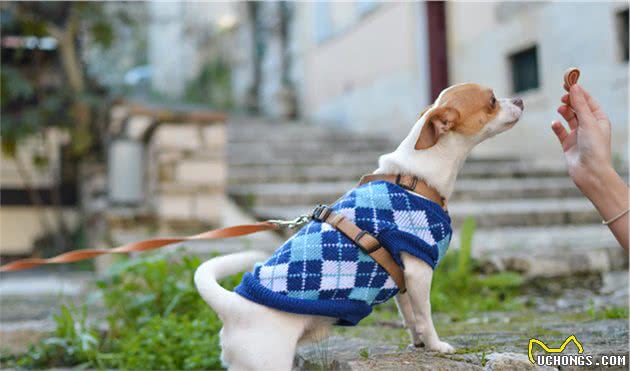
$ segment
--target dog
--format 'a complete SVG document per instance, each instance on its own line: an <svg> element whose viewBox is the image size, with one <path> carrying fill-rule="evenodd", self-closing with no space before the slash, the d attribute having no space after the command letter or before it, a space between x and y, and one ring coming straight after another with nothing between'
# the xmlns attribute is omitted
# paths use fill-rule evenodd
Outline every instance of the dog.
<svg viewBox="0 0 630 371"><path fill-rule="evenodd" d="M333 324L355 324L371 310L370 306L394 295L401 316L415 346L442 353L451 353L455 348L440 339L432 322L430 296L433 267L444 252L437 249L434 234L423 239L408 233L424 255L412 252L413 246L383 243L404 269L405 293L398 292L390 277L380 278L381 284L373 290L369 300L352 300L353 288L342 290L339 282L350 273L343 270L356 269L358 263L351 261L345 265L338 265L337 291L328 291L327 300L321 300L323 291L294 291L302 298L287 297L287 277L279 288L263 280L266 268L276 269L280 264L272 265L283 257L302 230L315 227L320 234L334 229L323 223L306 225L269 259L268 254L256 251L244 252L218 257L205 262L197 270L194 278L197 289L204 301L216 311L223 322L220 338L223 362L231 370L291 370L297 346L302 343L325 338ZM512 127L520 118L524 109L523 101L518 98L497 99L491 89L475 84L467 83L452 86L442 91L433 104L423 111L409 133L394 152L380 156L378 167L373 174L414 175L439 193L445 201L451 196L457 175L468 155L475 145ZM363 194L378 188L415 202L426 210L419 211L425 223L426 215L434 215L443 232L441 241L447 245L450 240L450 218L437 205L423 196L385 182L366 184L348 193L344 198L359 203ZM246 274L242 283L233 293L219 286L218 280L249 268L255 264L254 272ZM314 280L300 274L303 285L325 286L327 278L320 275ZM314 245L314 240L302 246L301 254L321 254L322 247ZM343 240L338 254L352 254L352 249L361 250L349 240ZM321 308L335 304L330 316ZM357 258L360 263L371 264L362 254ZM270 306L259 296L271 295ZM337 293L348 296L335 302ZM389 213L386 206L379 206L385 215ZM289 310L277 303L287 301ZM313 258L314 265L321 269L321 263ZM380 237L377 230L376 236L387 240L384 231ZM284 277L289 275L283 263ZM349 208L337 207L340 213ZM358 281L357 277L350 277L348 281ZM378 265L372 262L373 266L376 273ZM357 223L360 218L350 216ZM362 313L353 313L354 308ZM312 251L303 247L313 247Z"/></svg>

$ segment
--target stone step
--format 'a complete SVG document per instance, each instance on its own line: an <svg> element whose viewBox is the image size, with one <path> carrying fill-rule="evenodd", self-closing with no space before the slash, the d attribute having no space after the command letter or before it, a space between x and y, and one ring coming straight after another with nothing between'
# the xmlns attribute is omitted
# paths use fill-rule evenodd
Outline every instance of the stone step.
<svg viewBox="0 0 630 371"><path fill-rule="evenodd" d="M507 160L505 161L467 161L460 172L458 178L490 178L494 177L498 178L503 177L521 178L532 177L564 177L568 176L565 165L559 162L541 163L534 163L515 160Z"/></svg>
<svg viewBox="0 0 630 371"><path fill-rule="evenodd" d="M372 135L364 136L360 136L342 131L335 131L320 127L308 125L256 125L232 126L228 125L228 135L230 143L239 144L250 144L254 145L263 143L267 144L290 145L293 143L300 143L319 142L323 144L331 142L339 143L352 141L365 143L369 145L381 145L385 144L391 146L395 144L388 138Z"/></svg>
<svg viewBox="0 0 630 371"><path fill-rule="evenodd" d="M450 202L460 200L509 199L540 198L558 198L579 196L580 192L569 178L533 178L515 179L509 178L487 179L463 179L457 182L455 191ZM276 206L302 204L330 203L355 186L357 182L347 181L335 182L281 183L260 183L229 187L229 194L241 204L248 207L265 205Z"/></svg>
<svg viewBox="0 0 630 371"><path fill-rule="evenodd" d="M586 224L599 222L600 218L596 211L589 201L583 198L567 198L565 199L543 199L509 200L458 201L449 203L449 212L453 221L453 226L458 227L468 217L474 217L479 227L532 226L544 226L570 224ZM254 206L252 210L256 216L262 219L292 219L299 215L310 212L314 205L269 206Z"/></svg>
<svg viewBox="0 0 630 371"><path fill-rule="evenodd" d="M249 207L267 205L272 206L310 204L331 203L346 192L356 186L356 182L346 181L341 182L319 182L297 183L262 183L238 186L232 186L228 189L229 195L235 199L240 204Z"/></svg>
<svg viewBox="0 0 630 371"><path fill-rule="evenodd" d="M569 177L538 177L516 178L492 178L488 179L480 178L467 178L463 177L455 182L455 189L451 200L456 201L462 200L503 199L508 199L555 198L577 197L582 194Z"/></svg>
<svg viewBox="0 0 630 371"><path fill-rule="evenodd" d="M378 160L382 152L367 150L358 150L351 153L331 151L317 153L315 154L308 152L294 152L287 154L280 154L266 151L260 152L239 153L230 151L228 158L228 162L230 166L248 165L251 166L267 166L282 165L299 166L324 165L340 167L345 167L357 165L369 165L375 169L377 168Z"/></svg>
<svg viewBox="0 0 630 371"><path fill-rule="evenodd" d="M255 183L298 182L349 181L357 181L363 174L374 171L377 166L377 157L373 162L360 160L356 164L345 160L342 165L332 167L330 163L319 164L317 160L306 159L305 162L300 162L293 164L287 164L285 159L280 160L276 159L271 160L267 163L253 165L247 164L230 164L229 179L232 184ZM458 181L469 178L475 179L480 178L522 178L535 177L539 178L546 177L567 177L566 167L562 164L535 164L516 161L494 162L477 161L466 163L459 174ZM353 156L349 156L350 161Z"/></svg>
<svg viewBox="0 0 630 371"><path fill-rule="evenodd" d="M360 141L348 141L322 142L318 141L298 142L291 142L280 145L263 141L248 143L230 143L227 149L230 158L256 158L260 155L275 158L312 157L321 157L336 156L361 152L365 152L370 154L377 158L381 155L392 151L395 147L388 144L374 145Z"/></svg>
<svg viewBox="0 0 630 371"><path fill-rule="evenodd" d="M474 217L479 227L528 226L543 226L569 224L583 224L600 222L600 218L594 207L586 198L546 199L502 200L458 201L449 204L449 212L453 220L453 225L458 226L468 217Z"/></svg>
<svg viewBox="0 0 630 371"><path fill-rule="evenodd" d="M529 277L550 277L571 276L577 274L603 272L625 269L628 262L627 258L612 234L606 226L599 224L581 225L518 227L508 227L476 230L473 235L472 256L479 260L486 271L517 271ZM455 230L450 249L457 249L461 246L459 230Z"/></svg>
<svg viewBox="0 0 630 371"><path fill-rule="evenodd" d="M235 166L230 166L228 174L229 184L236 185L254 183L283 182L307 182L340 181L357 181L364 174L373 172L376 166L374 164L364 165L341 166L317 165L302 166L284 165L262 166L251 166L247 165Z"/></svg>

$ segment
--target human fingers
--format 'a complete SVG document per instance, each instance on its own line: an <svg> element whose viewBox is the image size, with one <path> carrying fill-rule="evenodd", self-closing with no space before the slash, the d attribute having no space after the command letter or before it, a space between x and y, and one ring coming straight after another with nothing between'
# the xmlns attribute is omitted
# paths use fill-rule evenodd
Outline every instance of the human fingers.
<svg viewBox="0 0 630 371"><path fill-rule="evenodd" d="M555 120L554 122L553 120L551 127L553 131L557 137L561 145L562 145L564 141L568 136L569 135L566 129L561 123L560 121Z"/></svg>
<svg viewBox="0 0 630 371"><path fill-rule="evenodd" d="M575 112L578 118L578 125L586 124L594 122L595 118L589 106L583 89L581 89L580 85L576 84L570 88L570 96L571 106Z"/></svg>
<svg viewBox="0 0 630 371"><path fill-rule="evenodd" d="M579 85L576 87L582 92L591 111L601 110L601 109L598 103L583 86Z"/></svg>
<svg viewBox="0 0 630 371"><path fill-rule="evenodd" d="M584 94L585 97L588 105L594 116L598 119L607 119L607 116L599 104L595 99L584 87L580 86L579 85L579 89L581 89Z"/></svg>
<svg viewBox="0 0 630 371"><path fill-rule="evenodd" d="M558 113L566 120L569 125L570 128L573 129L577 128L578 124L577 118L575 112L567 105L561 105L557 110Z"/></svg>

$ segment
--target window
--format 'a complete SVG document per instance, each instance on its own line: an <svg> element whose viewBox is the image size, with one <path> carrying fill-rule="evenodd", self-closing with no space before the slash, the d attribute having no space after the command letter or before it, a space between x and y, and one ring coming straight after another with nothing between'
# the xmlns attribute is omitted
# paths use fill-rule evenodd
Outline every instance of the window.
<svg viewBox="0 0 630 371"><path fill-rule="evenodd" d="M329 38L332 34L332 19L330 5L329 1L319 1L314 4L315 6L315 34L316 42L320 43L324 41Z"/></svg>
<svg viewBox="0 0 630 371"><path fill-rule="evenodd" d="M511 67L512 81L512 86L515 93L539 88L539 75L538 68L537 47L535 46L511 55L509 58Z"/></svg>
<svg viewBox="0 0 630 371"><path fill-rule="evenodd" d="M616 23L618 38L621 60L628 63L629 57L629 9L624 10L616 14Z"/></svg>

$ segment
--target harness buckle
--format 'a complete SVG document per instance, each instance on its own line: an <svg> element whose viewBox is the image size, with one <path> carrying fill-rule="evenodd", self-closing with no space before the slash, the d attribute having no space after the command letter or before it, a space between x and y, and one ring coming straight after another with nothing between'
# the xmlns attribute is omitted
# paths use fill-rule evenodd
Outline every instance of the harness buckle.
<svg viewBox="0 0 630 371"><path fill-rule="evenodd" d="M411 179L411 184L409 185L402 181L402 175L398 174L396 178L396 184L407 190L411 191L415 191L416 186L417 186L419 180L417 176L413 176Z"/></svg>
<svg viewBox="0 0 630 371"><path fill-rule="evenodd" d="M321 204L315 207L311 215L312 219L320 221L324 221L330 216L331 210L327 205Z"/></svg>
<svg viewBox="0 0 630 371"><path fill-rule="evenodd" d="M267 220L267 222L275 225L280 228L285 229L294 229L298 228L307 223L312 219L311 215L304 214L292 220Z"/></svg>

